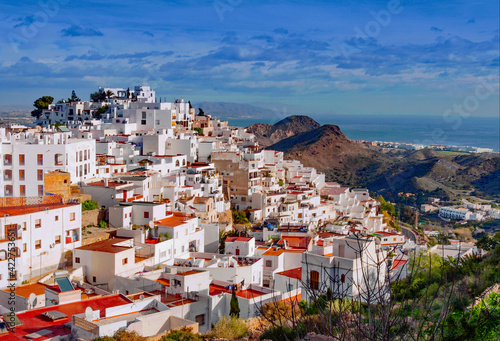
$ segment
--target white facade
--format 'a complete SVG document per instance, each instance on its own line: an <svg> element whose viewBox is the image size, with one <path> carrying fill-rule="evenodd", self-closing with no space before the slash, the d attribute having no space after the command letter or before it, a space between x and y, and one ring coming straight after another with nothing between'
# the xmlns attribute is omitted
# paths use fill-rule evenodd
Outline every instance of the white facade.
<svg viewBox="0 0 500 341"><path fill-rule="evenodd" d="M0 222L0 288L6 287L11 281L19 285L23 281L56 269L67 261L65 253L81 246L81 204L41 204L32 206L14 207L6 207L0 208L1 213ZM9 264L14 264L15 277L10 281L8 269ZM14 239L15 246L9 245L12 241L8 239ZM14 261L8 259L10 255L15 256Z"/></svg>
<svg viewBox="0 0 500 341"><path fill-rule="evenodd" d="M2 173L0 191L0 196L40 196L44 194L43 183L44 173L57 170L69 172L71 177L71 183L74 184L95 177L96 171L95 139L90 139L90 135L83 138L72 138L69 133L49 133L32 135L23 133L15 135L0 136L2 141L1 150L2 161L0 167Z"/></svg>

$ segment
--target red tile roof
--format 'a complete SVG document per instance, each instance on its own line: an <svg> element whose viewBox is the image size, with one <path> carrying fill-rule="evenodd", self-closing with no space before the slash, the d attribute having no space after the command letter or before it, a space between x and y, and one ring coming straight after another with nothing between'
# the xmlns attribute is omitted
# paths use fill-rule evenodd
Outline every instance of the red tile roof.
<svg viewBox="0 0 500 341"><path fill-rule="evenodd" d="M100 310L102 317L105 309L126 304L133 302L121 294L102 297L92 298L83 301L59 305L40 308L31 310L17 314L18 317L22 324L14 329L14 333L8 333L1 336L2 341L21 340L25 341L27 339L24 336L39 330L44 329L52 331L52 333L36 339L38 341L47 340L56 336L61 336L71 334L71 330L63 326L63 324L71 321L73 315L77 314L84 313L86 308L90 307L94 310ZM53 322L41 315L43 313L52 310L56 310L68 316L68 317Z"/></svg>
<svg viewBox="0 0 500 341"><path fill-rule="evenodd" d="M116 253L131 249L131 247L126 246L122 246L114 245L122 242L131 240L133 238L114 238L90 244L78 248L75 250L81 250L101 252L110 253Z"/></svg>
<svg viewBox="0 0 500 341"><path fill-rule="evenodd" d="M299 267L299 268L292 269L279 272L277 274L292 278L298 279L301 280L302 268Z"/></svg>
<svg viewBox="0 0 500 341"><path fill-rule="evenodd" d="M312 237L292 236L282 236L278 244L285 244L285 241L286 242L288 246L294 248L307 249L310 241Z"/></svg>
<svg viewBox="0 0 500 341"><path fill-rule="evenodd" d="M175 227L180 226L186 224L189 220L194 219L198 219L195 217L186 216L182 213L174 213L172 217L168 217L154 222L159 226L170 227Z"/></svg>
<svg viewBox="0 0 500 341"><path fill-rule="evenodd" d="M241 241L242 242L247 242L253 239L253 237L249 237L233 236L229 236L231 237L227 237L225 241L226 243L229 242Z"/></svg>
<svg viewBox="0 0 500 341"><path fill-rule="evenodd" d="M57 204L49 204L31 205L23 206L1 207L0 210L0 216L4 217L3 216L7 214L10 216L14 216L34 213L43 211L47 208L48 209L57 209L66 207L75 206L75 204L55 203Z"/></svg>
<svg viewBox="0 0 500 341"><path fill-rule="evenodd" d="M393 261L392 267L393 271L394 269L398 269L401 266L407 263L407 260L406 260L397 259Z"/></svg>

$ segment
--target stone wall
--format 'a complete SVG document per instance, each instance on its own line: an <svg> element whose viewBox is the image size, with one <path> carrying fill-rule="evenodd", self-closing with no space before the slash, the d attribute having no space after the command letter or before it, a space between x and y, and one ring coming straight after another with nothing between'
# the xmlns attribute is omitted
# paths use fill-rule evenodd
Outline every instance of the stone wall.
<svg viewBox="0 0 500 341"><path fill-rule="evenodd" d="M82 214L82 227L87 227L88 225L97 226L100 220L105 220L106 215L106 211L105 210L95 209L97 210L83 211Z"/></svg>

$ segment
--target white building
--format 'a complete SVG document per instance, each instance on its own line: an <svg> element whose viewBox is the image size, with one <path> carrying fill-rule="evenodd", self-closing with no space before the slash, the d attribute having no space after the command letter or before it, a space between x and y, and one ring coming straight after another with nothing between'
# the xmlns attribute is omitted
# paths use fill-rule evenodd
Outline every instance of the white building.
<svg viewBox="0 0 500 341"><path fill-rule="evenodd" d="M57 201L58 196L48 196L52 201L35 198L25 198L31 200L25 201L19 206L0 207L0 288L7 287L12 281L18 285L23 281L56 269L71 259L66 257L68 253L81 245L81 204L65 204ZM9 265L14 264L14 271L8 272ZM14 261L9 261L8 257L12 257ZM15 199L25 199L23 198L11 198ZM15 246L9 244L13 242Z"/></svg>
<svg viewBox="0 0 500 341"><path fill-rule="evenodd" d="M96 169L95 140L91 138L89 134L84 135L80 138L71 137L71 132L54 132L31 135L23 133L16 135L0 135L2 143L1 148L2 161L0 167L2 174L2 186L0 186L0 196L40 196L44 194L44 173L57 170L69 172L71 177L71 183L74 184L95 177Z"/></svg>

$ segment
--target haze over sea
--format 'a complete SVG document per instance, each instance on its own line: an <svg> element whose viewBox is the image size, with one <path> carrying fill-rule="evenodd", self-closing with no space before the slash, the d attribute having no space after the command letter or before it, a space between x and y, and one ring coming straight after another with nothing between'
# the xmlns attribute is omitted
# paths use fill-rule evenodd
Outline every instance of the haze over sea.
<svg viewBox="0 0 500 341"><path fill-rule="evenodd" d="M442 116L411 116L403 115L399 116L389 115L348 115L310 116L321 124L331 124L338 125L344 134L351 139L371 141L387 141L411 143L468 146L491 148L496 151L500 151L500 117L473 117L463 118L459 116L451 116L446 118ZM274 117L267 119L229 119L229 125L245 127L255 123L263 123L274 124L285 117Z"/></svg>

